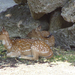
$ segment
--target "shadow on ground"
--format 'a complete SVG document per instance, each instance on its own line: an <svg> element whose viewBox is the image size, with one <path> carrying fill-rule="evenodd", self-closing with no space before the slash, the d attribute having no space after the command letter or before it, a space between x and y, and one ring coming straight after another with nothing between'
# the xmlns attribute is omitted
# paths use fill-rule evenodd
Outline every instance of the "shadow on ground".
<svg viewBox="0 0 75 75"><path fill-rule="evenodd" d="M1 69L5 67L16 67L14 68L19 67L15 65L18 64L22 64L31 65L35 65L35 63L43 63L41 64L45 63L49 63L58 61L67 62L71 63L74 67L75 65L75 51L73 50L68 50L60 49L60 47L56 48L53 48L54 56L50 59L46 59L42 58L38 60L40 61L32 61L23 59L13 58L8 58L4 55L7 54L5 52L1 53L2 51L2 50L6 49L2 46L4 45L0 45L0 69Z"/></svg>

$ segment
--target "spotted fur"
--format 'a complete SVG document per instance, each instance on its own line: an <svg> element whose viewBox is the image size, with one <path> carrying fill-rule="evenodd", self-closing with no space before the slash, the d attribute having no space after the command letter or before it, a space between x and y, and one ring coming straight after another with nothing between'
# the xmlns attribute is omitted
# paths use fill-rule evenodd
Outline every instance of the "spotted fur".
<svg viewBox="0 0 75 75"><path fill-rule="evenodd" d="M38 28L34 29L30 32L29 32L27 36L31 38L31 39L35 39L43 41L51 47L53 47L55 44L55 38L54 37L50 32L46 31L41 31L41 27L36 27Z"/></svg>
<svg viewBox="0 0 75 75"><path fill-rule="evenodd" d="M47 58L51 58L53 55L53 53L49 46L44 42L39 40L29 39L19 39L11 40L9 37L9 36L8 32L4 29L3 28L1 33L0 31L0 40L4 41L2 42L4 46L7 50L8 54L7 52L7 57L17 57L31 60L38 60L39 56L44 57L50 56ZM30 57L31 56L33 57Z"/></svg>

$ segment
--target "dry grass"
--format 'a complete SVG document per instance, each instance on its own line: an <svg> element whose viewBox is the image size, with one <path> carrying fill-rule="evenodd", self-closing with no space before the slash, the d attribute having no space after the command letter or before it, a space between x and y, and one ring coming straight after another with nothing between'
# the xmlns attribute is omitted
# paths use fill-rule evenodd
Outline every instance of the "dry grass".
<svg viewBox="0 0 75 75"><path fill-rule="evenodd" d="M47 59L41 58L38 62L39 63L44 63L48 62L48 63L52 62L61 61L66 62L64 61L72 63L72 65L75 65L74 61L75 63L75 51L71 50L69 50L65 51L64 49L60 49L60 47L57 48L53 48L54 55L51 59ZM28 65L29 64L33 64L37 63L37 61L29 61L24 59L12 58L7 58L6 56L6 52L1 52L6 49L4 47L3 45L0 45L0 64L3 64L1 63L5 64L4 63L7 64L9 63L14 65L14 64L19 63L24 63ZM13 62L14 63L12 63L12 62Z"/></svg>
<svg viewBox="0 0 75 75"><path fill-rule="evenodd" d="M50 59L46 60L48 59L41 58L38 62L34 61L29 61L24 59L12 58L8 58L7 59L6 54L4 51L2 54L3 49L4 50L6 49L2 46L4 45L0 45L0 74L3 75L39 75L37 74L42 75L75 75L75 66L74 68L75 62L74 64L75 60L75 51L71 50L65 51L64 49L60 49L60 47L58 48L53 48L54 56Z"/></svg>

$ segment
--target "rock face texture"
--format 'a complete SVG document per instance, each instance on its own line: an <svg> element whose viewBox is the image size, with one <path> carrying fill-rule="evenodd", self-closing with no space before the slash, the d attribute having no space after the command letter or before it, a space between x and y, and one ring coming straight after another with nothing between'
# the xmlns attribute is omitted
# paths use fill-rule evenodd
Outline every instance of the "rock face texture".
<svg viewBox="0 0 75 75"><path fill-rule="evenodd" d="M56 44L54 45L57 46L61 46L63 48L70 49L75 48L75 23L74 25L75 19L75 0L13 0L19 5L14 5L14 6L7 9L7 10L0 13L0 29L1 31L3 25L9 33L10 37L17 37L26 38L26 35L33 29L34 29L40 25L42 26L42 30L47 30L51 32L52 32L52 33L55 37ZM22 4L24 5L21 5ZM36 20L37 19L39 20Z"/></svg>
<svg viewBox="0 0 75 75"><path fill-rule="evenodd" d="M69 22L75 22L75 0L70 0L69 2L65 4L65 5L62 9L62 13L61 14L64 19Z"/></svg>
<svg viewBox="0 0 75 75"><path fill-rule="evenodd" d="M73 25L74 24L70 22L70 23L65 21L61 15L61 8L59 8L57 9L50 14L50 26L49 31L52 32L57 31L59 29L65 28Z"/></svg>
<svg viewBox="0 0 75 75"><path fill-rule="evenodd" d="M22 6L16 5L12 7L7 9L6 11L0 13L0 28L1 30L3 25L9 33L10 37L15 37L19 36L20 37L25 38L27 33L33 29L39 26L40 25L42 25L43 30L44 29L48 29L49 28L49 24L48 24L46 19L42 18L40 19L42 20L34 20L31 16L30 11L28 7L28 5Z"/></svg>
<svg viewBox="0 0 75 75"><path fill-rule="evenodd" d="M44 14L49 13L55 10L56 8L61 7L69 0L27 0L28 2L29 7L33 18L36 19L38 19L44 15ZM35 15L35 14L39 16L37 18Z"/></svg>
<svg viewBox="0 0 75 75"><path fill-rule="evenodd" d="M27 2L27 0L13 0L16 1L14 2L18 4L22 3L23 4Z"/></svg>
<svg viewBox="0 0 75 75"><path fill-rule="evenodd" d="M54 33L54 34L56 38L56 45L59 45L63 48L70 49L71 48L75 48L75 23L73 26L66 28L58 30L55 32Z"/></svg>

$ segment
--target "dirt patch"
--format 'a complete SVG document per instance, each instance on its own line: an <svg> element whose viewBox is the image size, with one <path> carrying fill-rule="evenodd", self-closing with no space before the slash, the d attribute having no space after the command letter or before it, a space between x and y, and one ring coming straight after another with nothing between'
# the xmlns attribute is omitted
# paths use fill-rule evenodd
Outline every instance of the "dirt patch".
<svg viewBox="0 0 75 75"><path fill-rule="evenodd" d="M24 59L12 58L7 58L4 53L2 54L1 52L6 52L2 50L6 50L5 49L2 44L0 47L0 73L2 75L75 75L75 51L71 50L64 50L59 48L55 48L53 49L54 55L51 59L45 60L47 59L42 58L38 61L29 61Z"/></svg>
<svg viewBox="0 0 75 75"><path fill-rule="evenodd" d="M45 63L41 64L42 63L36 63L32 65L20 64L16 64L15 63L16 67L5 67L0 69L0 74L3 75L75 75L75 67L73 66L71 66L71 64L67 62L53 62L49 63Z"/></svg>

